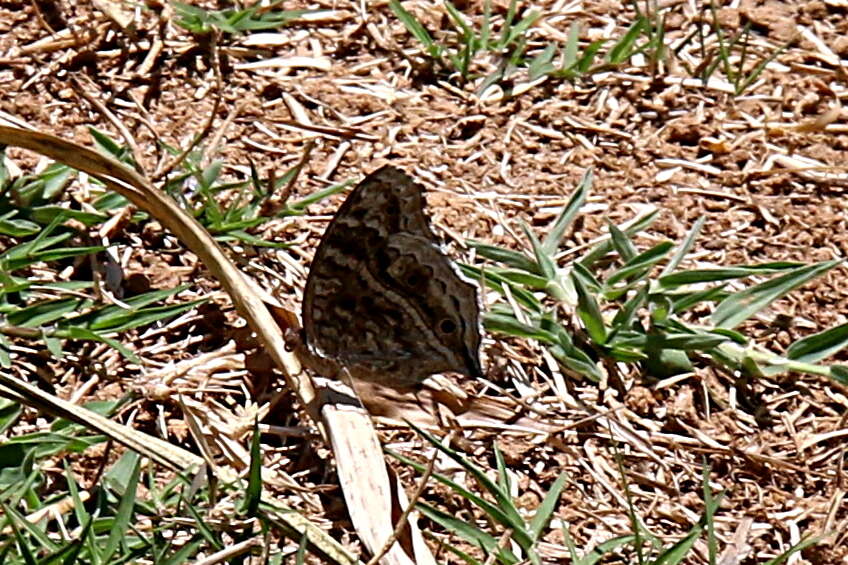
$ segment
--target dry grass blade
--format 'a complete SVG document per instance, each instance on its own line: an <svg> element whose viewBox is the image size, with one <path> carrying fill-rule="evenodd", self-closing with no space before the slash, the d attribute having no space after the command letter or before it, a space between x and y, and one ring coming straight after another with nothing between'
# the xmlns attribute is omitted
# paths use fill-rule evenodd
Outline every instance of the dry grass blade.
<svg viewBox="0 0 848 565"><path fill-rule="evenodd" d="M360 538L372 554L383 553L382 547L386 540L392 537L395 528L391 520L393 507L397 496L392 489L381 447L375 433L370 419L364 410L348 406L340 407L327 404L322 410L336 458L339 478L351 518ZM405 564L434 562L425 544L419 540L412 542L416 556L410 558L399 544L393 545L382 558L381 564ZM411 535L420 538L420 532L412 528Z"/></svg>
<svg viewBox="0 0 848 565"><path fill-rule="evenodd" d="M26 405L33 406L52 414L87 426L112 438L139 453L143 454L167 468L180 473L186 472L204 463L202 458L160 439L119 424L86 409L48 394L29 384L3 372L0 372L0 394L19 400Z"/></svg>

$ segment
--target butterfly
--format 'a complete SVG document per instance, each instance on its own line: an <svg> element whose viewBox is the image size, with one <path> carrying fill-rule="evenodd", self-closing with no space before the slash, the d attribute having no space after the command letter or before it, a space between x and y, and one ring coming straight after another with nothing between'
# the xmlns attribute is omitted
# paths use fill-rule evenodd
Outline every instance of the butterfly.
<svg viewBox="0 0 848 565"><path fill-rule="evenodd" d="M462 276L439 246L424 210L424 189L400 169L386 166L370 174L350 193L326 229L314 256L305 287L302 309L303 340L311 353L345 367L352 377L391 386L406 387L417 385L431 374L452 371L476 378L483 375L480 359L480 311L477 286Z"/></svg>

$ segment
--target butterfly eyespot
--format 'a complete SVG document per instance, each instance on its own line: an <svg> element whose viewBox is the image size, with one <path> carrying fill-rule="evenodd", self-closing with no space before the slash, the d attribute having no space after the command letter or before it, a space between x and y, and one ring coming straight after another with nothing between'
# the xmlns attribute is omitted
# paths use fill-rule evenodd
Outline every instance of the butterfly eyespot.
<svg viewBox="0 0 848 565"><path fill-rule="evenodd" d="M444 334L450 334L456 332L457 326L455 322L449 319L444 319L439 324L439 330Z"/></svg>

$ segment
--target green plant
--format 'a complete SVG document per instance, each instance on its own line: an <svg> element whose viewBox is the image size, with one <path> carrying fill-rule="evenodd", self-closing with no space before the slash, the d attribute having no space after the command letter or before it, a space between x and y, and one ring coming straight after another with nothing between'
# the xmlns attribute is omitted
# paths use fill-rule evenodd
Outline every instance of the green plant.
<svg viewBox="0 0 848 565"><path fill-rule="evenodd" d="M709 7L710 19L704 18L708 30L704 29L705 23L699 20L694 22L695 29L678 44L673 53L677 55L697 37L700 62L694 69L685 59L678 59L691 76L699 78L705 83L720 69L727 80L733 84L735 96L741 95L759 78L766 66L789 47L791 40L769 53L763 53L757 62L753 64L750 59L755 53L750 41L751 33L751 22L746 22L740 31L730 36L721 23L715 3L711 0ZM709 35L715 35L715 43L708 40ZM732 59L735 51L736 55L735 65Z"/></svg>
<svg viewBox="0 0 848 565"><path fill-rule="evenodd" d="M545 76L573 81L616 68L627 61L636 54L659 48L651 37L641 45L637 45L637 41L648 34L650 23L647 18L639 15L620 38L613 41L613 45L604 53L602 62L596 64L595 60L607 42L606 40L595 40L581 50L579 41L581 29L579 22L572 22L565 45L561 50L557 44L550 43L528 63L529 80L534 81ZM558 64L554 65L554 59L558 59Z"/></svg>
<svg viewBox="0 0 848 565"><path fill-rule="evenodd" d="M605 557L620 558L623 550L630 547L636 555L636 559L629 561L645 565L677 565L684 562L691 554L695 542L706 534L707 562L711 565L717 564L718 547L714 531L715 527L715 516L725 492L715 496L709 483L710 469L706 462L703 469L702 481L704 513L700 518L681 539L671 544L667 544L643 526L630 497L630 489L626 474L619 459L619 466L628 503L628 513L633 533L613 538L604 542L580 555L568 531L567 524L563 524L562 533L570 552L574 565L593 565L603 561ZM795 553L818 542L819 538L808 538L796 544L777 557L768 561L763 565L778 565L784 562Z"/></svg>
<svg viewBox="0 0 848 565"><path fill-rule="evenodd" d="M275 208L272 199L297 176L301 165L295 165L278 178L261 181L251 162L251 176L249 181L236 181L222 180L222 170L225 165L223 161L215 161L205 167L201 163L203 155L201 148L189 153L182 162L179 169L172 174L165 185L165 190L200 222L208 232L221 242L237 241L259 247L286 247L287 245L254 237L248 230L262 225L274 219L302 215L308 206L345 189L349 182L333 185L299 200Z"/></svg>
<svg viewBox="0 0 848 565"><path fill-rule="evenodd" d="M219 552L226 554L220 561L232 562L263 549L268 563L283 563L283 549L269 545L263 547L259 532L280 534L300 543L301 563L306 549L319 554L322 548L338 563L354 563L354 559L325 534L294 511L262 500L261 457L258 426L254 426L249 472L245 479L225 482L199 480L203 476L164 475L161 468L144 462L138 454L128 451L106 466L87 490L81 487L69 460L80 456L87 448L106 443L107 437L89 434L85 426L57 418L48 431L25 434L0 442L0 561L8 565L39 563L132 563L142 560L159 563L184 563ZM113 415L125 405L124 401L90 403L85 407L104 415ZM7 410L7 401L0 399L0 430L18 417ZM56 457L65 458L64 470L56 471ZM240 554L230 551L241 542Z"/></svg>
<svg viewBox="0 0 848 565"><path fill-rule="evenodd" d="M447 477L436 472L432 476L480 509L494 523L509 531L509 537L522 549L523 557L515 554L494 536L473 524L466 522L423 502L419 502L417 506L423 514L443 527L481 549L488 558L493 557L500 563L514 564L526 559L537 565L541 563L536 547L546 530L566 483L567 477L564 473L552 485L533 516L528 520L521 513L512 497L513 485L502 454L495 444L494 449L497 473L497 479L493 481L484 471L458 452L442 444L437 438L410 423L413 428L433 446L456 462L472 476L479 487L493 498L493 502L473 492ZM476 565L481 563L454 546L445 546L468 563ZM425 466L389 450L392 456L422 472Z"/></svg>
<svg viewBox="0 0 848 565"><path fill-rule="evenodd" d="M577 22L572 23L566 43L562 48L553 42L548 44L531 57L527 55L529 32L542 15L533 10L516 22L517 2L512 0L502 23L492 16L491 1L486 0L479 26L475 28L453 4L445 1L445 9L453 26L440 41L435 39L419 20L402 6L399 0L390 0L390 7L411 34L423 47L424 54L440 67L457 75L462 84L477 80L476 95L482 94L493 84L503 85L517 73L525 72L530 82L545 77L570 80L577 80L596 73L618 67L633 56L644 51L661 51L662 46L657 44L658 35L650 35L651 26L647 18L638 16L624 34L605 50L600 63L595 62L607 40L593 41L581 50L579 38L582 26ZM484 75L472 71L481 56L494 57L499 61L495 69ZM649 39L637 45L639 39L647 34ZM500 34L496 35L493 30L500 27Z"/></svg>
<svg viewBox="0 0 848 565"><path fill-rule="evenodd" d="M848 345L848 324L799 340L782 355L762 350L748 337L734 328L789 292L843 263L840 259L808 265L784 262L705 269L682 270L680 265L691 248L705 220L699 220L685 240L677 248L669 241L663 241L646 250L639 250L631 237L649 226L657 212L636 219L627 229L609 225L609 237L563 267L554 259L563 236L585 200L591 185L591 173L587 173L542 242L525 226L533 256L480 243L474 244L481 256L506 266L479 268L463 266L467 275L483 281L491 289L512 296L511 307L497 304L485 318L485 327L498 333L534 339L545 345L567 372L598 381L618 369L620 363L638 367L640 374L650 378L662 378L694 370L695 364L707 362L723 370L736 371L753 378L789 371L828 376L848 384L848 369L839 365L825 366L815 364ZM772 277L741 290L729 289L729 282L754 277ZM702 322L704 306L714 304L708 325ZM540 300L536 293L543 292L549 300Z"/></svg>
<svg viewBox="0 0 848 565"><path fill-rule="evenodd" d="M423 53L439 68L453 74L460 84L475 83L475 94L480 95L495 83L510 91L509 82L524 73L529 83L545 78L573 81L584 80L596 74L613 70L631 61L635 55L644 54L652 73L656 73L661 61L667 61L670 52L678 55L697 37L699 41L700 64L695 69L685 60L680 61L692 76L696 76L705 82L719 69L733 85L736 96L742 94L761 74L767 65L787 48L788 44L762 56L756 64L751 64L750 25L746 24L742 30L730 37L722 27L714 3L710 5L711 18L706 31L700 19L694 20L695 29L671 50L666 43L666 16L672 10L640 5L636 0L632 2L635 14L632 22L620 36L592 41L584 45L581 41L582 27L579 21L572 22L564 45L553 42L541 45L533 44L529 39L530 32L541 17L539 13L531 12L516 22L516 0L512 1L502 22L493 16L490 2L486 0L477 27L450 2L444 4L452 28L442 33L432 33L397 0L390 0L390 7L409 32L422 46ZM485 70L486 59L498 61L494 70ZM711 34L717 39L714 48L707 39ZM739 53L736 62L732 62L733 52ZM492 31L499 27L501 32L497 37Z"/></svg>
<svg viewBox="0 0 848 565"><path fill-rule="evenodd" d="M532 11L516 22L517 4L516 0L511 0L506 16L500 26L500 34L494 33L495 21L492 15L490 0L484 1L484 12L479 29L475 29L452 3L446 1L444 5L453 26L445 43L437 42L420 22L396 0L390 0L390 8L407 29L423 46L425 54L442 67L458 74L463 83L478 77L471 71L472 63L479 54L484 53L498 56L501 60L497 70L486 77L477 91L481 93L489 85L509 77L518 65L522 64L527 32L540 17L538 12Z"/></svg>
<svg viewBox="0 0 848 565"><path fill-rule="evenodd" d="M39 175L26 175L12 180L0 172L0 194L5 195L0 204L0 232L17 242L0 252L0 365L7 367L11 364L9 336L41 340L53 355L61 357L63 340L68 339L99 341L113 346L129 358L136 359L129 350L110 336L115 333L170 318L193 307L201 301L163 306L156 304L181 291L183 287L170 290L149 292L126 299L122 306L101 303L96 298L96 284L92 275L84 276L85 268L76 269L81 276L67 280L59 280L44 273L43 265L71 266L81 265L92 256L105 251L104 245L79 245L83 237L74 224L91 227L109 217L104 214L69 209L55 204L74 175L73 171L61 165L52 165ZM105 211L116 203L112 202L100 208Z"/></svg>
<svg viewBox="0 0 848 565"><path fill-rule="evenodd" d="M314 12L310 10L277 10L276 7L283 3L279 1L266 5L257 4L249 7L220 10L208 10L181 2L172 1L171 5L177 15L176 24L195 34L207 34L213 29L217 29L224 33L235 34L251 31L276 29L305 14Z"/></svg>

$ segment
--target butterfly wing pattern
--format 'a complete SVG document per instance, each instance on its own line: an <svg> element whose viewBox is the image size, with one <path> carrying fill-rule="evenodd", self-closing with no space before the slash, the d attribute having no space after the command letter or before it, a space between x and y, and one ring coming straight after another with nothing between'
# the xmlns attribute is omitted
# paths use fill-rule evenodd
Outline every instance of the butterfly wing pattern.
<svg viewBox="0 0 848 565"><path fill-rule="evenodd" d="M424 210L423 188L397 168L386 166L368 175L348 196L327 228L316 251L305 286L302 313L305 343L313 353L343 365L353 377L401 387L415 385L434 373L453 371L473 377L481 377L479 305L476 285L462 277L438 245Z"/></svg>

